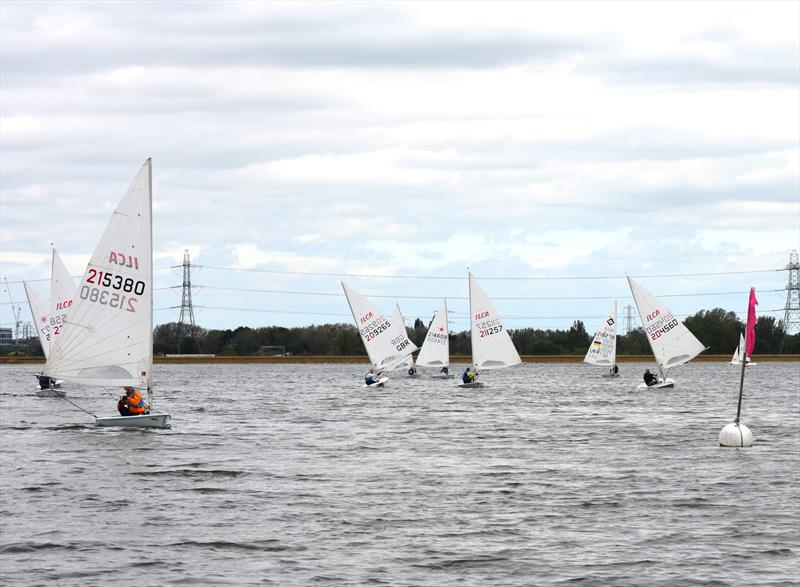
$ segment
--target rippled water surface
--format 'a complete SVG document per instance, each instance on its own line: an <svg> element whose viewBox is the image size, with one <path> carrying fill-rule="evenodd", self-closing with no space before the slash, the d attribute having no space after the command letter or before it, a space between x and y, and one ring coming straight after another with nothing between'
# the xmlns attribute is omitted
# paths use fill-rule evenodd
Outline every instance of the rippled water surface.
<svg viewBox="0 0 800 587"><path fill-rule="evenodd" d="M220 365L156 366L157 407L174 415L171 431L96 429L91 418L60 399L36 398L32 393L34 366L0 367L0 578L4 585L134 585L267 584L522 585L582 582L589 584L798 584L800 573L800 364L762 363L748 370L742 416L757 441L751 449L720 449L718 431L735 416L739 370L729 365L697 363L674 370L676 390L635 390L644 365L624 365L620 380L605 380L590 366L533 364L485 374L486 389L461 390L451 381L394 377L383 391L360 388L364 365ZM118 391L66 386L72 400L94 414L112 415Z"/></svg>

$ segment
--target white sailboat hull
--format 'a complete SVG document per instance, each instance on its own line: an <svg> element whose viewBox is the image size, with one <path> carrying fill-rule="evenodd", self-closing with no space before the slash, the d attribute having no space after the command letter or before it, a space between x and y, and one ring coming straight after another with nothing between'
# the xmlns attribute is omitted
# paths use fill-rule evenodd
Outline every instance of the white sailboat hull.
<svg viewBox="0 0 800 587"><path fill-rule="evenodd" d="M467 383L463 383L463 382L458 385L458 387L463 388L480 388L484 387L484 383L483 382L475 381L476 382Z"/></svg>
<svg viewBox="0 0 800 587"><path fill-rule="evenodd" d="M430 378L437 379L450 379L454 378L454 375L450 374L438 373L439 374L434 374L430 375Z"/></svg>
<svg viewBox="0 0 800 587"><path fill-rule="evenodd" d="M162 413L129 416L96 417L95 421L97 426L106 427L124 427L147 428L170 428L171 415Z"/></svg>
<svg viewBox="0 0 800 587"><path fill-rule="evenodd" d="M643 382L636 387L639 389L647 389L670 388L675 388L675 380L671 378L667 378L655 384L649 386Z"/></svg>
<svg viewBox="0 0 800 587"><path fill-rule="evenodd" d="M389 377L381 377L379 380L371 384L366 384L366 383L361 387L367 388L384 387L385 383L389 381Z"/></svg>
<svg viewBox="0 0 800 587"><path fill-rule="evenodd" d="M601 377L606 378L617 378L619 377L619 373L604 373L606 374L602 374Z"/></svg>
<svg viewBox="0 0 800 587"><path fill-rule="evenodd" d="M37 387L35 394L38 397L66 397L67 393L59 389L53 388L48 388L42 389Z"/></svg>

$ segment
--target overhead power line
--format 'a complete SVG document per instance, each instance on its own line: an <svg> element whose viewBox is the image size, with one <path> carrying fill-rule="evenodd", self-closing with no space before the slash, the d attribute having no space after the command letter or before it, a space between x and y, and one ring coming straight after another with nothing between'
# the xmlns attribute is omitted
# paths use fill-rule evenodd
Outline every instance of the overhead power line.
<svg viewBox="0 0 800 587"><path fill-rule="evenodd" d="M291 295L302 295L332 297L344 297L343 293L277 290L269 289L224 287L200 285L195 285L194 288L202 288L211 290L232 291L247 293L261 293ZM547 297L525 296L510 297L492 296L492 300L511 301L543 301L574 300L607 300L627 298L631 297L630 293L617 296L563 296ZM452 300L467 300L467 296L426 296L383 294L363 294L369 298L403 299L439 300L443 297ZM750 290L745 291L717 292L684 293L674 294L653 294L659 297L683 297L737 295L746 295ZM767 290L763 289L759 292L782 292L782 289Z"/></svg>
<svg viewBox="0 0 800 587"><path fill-rule="evenodd" d="M624 279L628 277L639 279L672 278L735 275L770 273L789 271L787 267L771 269L762 269L716 272L681 273L640 275L604 275L582 276L490 276L476 275L480 280L503 281L554 281L601 280ZM363 274L359 273L335 272L307 272L263 269L226 267L192 264L192 268L199 268L222 271L261 273L280 275L310 276L340 278L399 279L416 280L465 280L467 276L439 275ZM36 282L51 281L42 277L41 279L24 280L30 283ZM9 284L22 284L23 280L8 281ZM83 276L72 276L80 280ZM170 267L161 269L173 269Z"/></svg>
<svg viewBox="0 0 800 587"><path fill-rule="evenodd" d="M225 267L202 265L193 265L198 268L222 271L247 272L284 275L296 275L340 278L340 277L380 279L414 279L437 280L464 280L467 276L437 275L410 275L388 274L368 274L337 272L308 272L247 268ZM668 274L634 275L629 276L638 279L686 277L715 276L766 273L780 272L788 270L783 268L714 272ZM496 277L477 275L482 280L591 280L624 279L629 275L582 276L500 276Z"/></svg>

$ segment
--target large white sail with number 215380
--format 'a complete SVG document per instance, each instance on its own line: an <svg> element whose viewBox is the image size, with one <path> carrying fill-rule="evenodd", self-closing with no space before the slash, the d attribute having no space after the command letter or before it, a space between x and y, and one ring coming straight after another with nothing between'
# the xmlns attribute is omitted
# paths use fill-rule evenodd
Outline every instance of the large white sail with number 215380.
<svg viewBox="0 0 800 587"><path fill-rule="evenodd" d="M89 386L131 386L147 392L152 411L153 320L152 237L152 167L149 158L134 179L126 194L115 210L86 269L60 335L55 341L45 371L46 375ZM151 414L96 419L97 424L132 427L166 427L170 418L169 414Z"/></svg>

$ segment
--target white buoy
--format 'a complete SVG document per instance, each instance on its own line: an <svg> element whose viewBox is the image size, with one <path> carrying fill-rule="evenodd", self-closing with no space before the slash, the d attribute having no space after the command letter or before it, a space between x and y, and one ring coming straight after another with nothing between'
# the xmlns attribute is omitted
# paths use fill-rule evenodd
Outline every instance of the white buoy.
<svg viewBox="0 0 800 587"><path fill-rule="evenodd" d="M725 426L721 431L719 437L719 442L721 447L748 447L752 446L753 442L752 434L748 427L740 423L733 422Z"/></svg>

